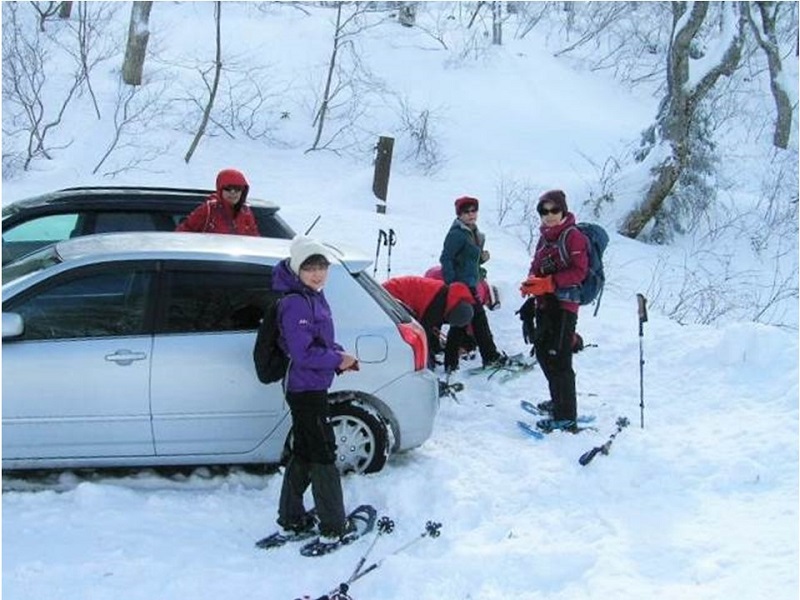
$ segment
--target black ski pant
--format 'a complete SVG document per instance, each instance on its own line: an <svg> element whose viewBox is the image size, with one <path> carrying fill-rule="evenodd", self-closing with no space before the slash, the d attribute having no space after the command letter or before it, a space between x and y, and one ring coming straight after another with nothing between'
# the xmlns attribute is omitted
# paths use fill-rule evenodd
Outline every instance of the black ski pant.
<svg viewBox="0 0 800 600"><path fill-rule="evenodd" d="M327 391L287 392L286 399L291 411L293 430L293 441L291 453L284 474L280 496L278 523L283 526L290 526L303 520L306 511L303 502L304 493L310 485L320 525L320 533L324 535L341 535L344 531L346 517L340 475L335 464L336 448L334 433L331 425Z"/></svg>
<svg viewBox="0 0 800 600"><path fill-rule="evenodd" d="M572 342L577 322L577 314L556 306L536 310L534 342L536 358L548 382L550 397L554 405L553 418L557 420L577 420L577 411L575 373L572 366Z"/></svg>
<svg viewBox="0 0 800 600"><path fill-rule="evenodd" d="M474 314L471 323L475 339L483 364L495 361L499 356L489 324L485 308L479 299L476 288L469 288L475 300L473 307ZM457 367L459 362L459 349L463 344L468 335L466 327L450 327L445 348L445 368L451 370Z"/></svg>

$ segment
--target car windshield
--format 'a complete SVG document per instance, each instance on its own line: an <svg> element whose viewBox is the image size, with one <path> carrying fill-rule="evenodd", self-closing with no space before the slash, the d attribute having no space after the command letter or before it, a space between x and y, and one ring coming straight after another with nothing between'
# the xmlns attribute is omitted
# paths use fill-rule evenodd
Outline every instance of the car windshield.
<svg viewBox="0 0 800 600"><path fill-rule="evenodd" d="M54 245L51 245L22 257L15 261L3 266L2 271L2 281L4 285L28 276L39 271L61 262Z"/></svg>

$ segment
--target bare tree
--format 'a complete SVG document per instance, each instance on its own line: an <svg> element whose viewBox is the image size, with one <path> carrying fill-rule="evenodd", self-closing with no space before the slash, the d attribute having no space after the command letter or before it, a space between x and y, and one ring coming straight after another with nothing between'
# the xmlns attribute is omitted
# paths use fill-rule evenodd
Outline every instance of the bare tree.
<svg viewBox="0 0 800 600"><path fill-rule="evenodd" d="M332 142L353 127L354 123L362 116L366 109L360 96L366 88L378 89L383 85L373 78L362 62L355 47L355 37L370 26L361 18L369 9L368 3L356 2L335 2L336 12L331 50L327 66L325 81L316 109L312 125L315 129L315 137L307 152L323 149L334 149ZM329 120L336 109L344 118L337 124L338 128L323 141L323 136ZM342 54L346 51L348 61L342 61Z"/></svg>
<svg viewBox="0 0 800 600"><path fill-rule="evenodd" d="M221 2L217 0L214 4L215 32L215 60L213 66L213 79L209 85L207 78L208 70L202 73L202 77L208 88L208 100L204 109L200 125L190 146L184 158L185 162L188 164L204 134L210 118L219 87L220 78L222 67L221 24Z"/></svg>
<svg viewBox="0 0 800 600"><path fill-rule="evenodd" d="M680 179L685 173L692 157L693 139L698 140L695 129L703 125L697 121L701 104L719 79L732 74L739 63L744 37L745 13L732 3L721 3L719 7L721 14L721 26L715 46L703 56L698 56L695 41L705 23L711 4L704 2L683 3L673 2L673 28L667 60L667 92L661 103L655 123L643 135L643 147L636 158L644 161L656 147L661 147L665 157L657 160L651 169L653 179L645 193L643 201L628 213L618 233L635 239L659 213Z"/></svg>
<svg viewBox="0 0 800 600"><path fill-rule="evenodd" d="M117 53L116 45L103 32L108 30L117 8L114 2L78 2L78 19L65 24L64 30L68 31L73 34L67 37L52 35L53 42L72 58L82 75L83 80L82 85L89 93L97 118L101 119L98 101L92 84L91 73L96 66Z"/></svg>
<svg viewBox="0 0 800 600"><path fill-rule="evenodd" d="M149 19L153 1L134 1L132 7L125 55L122 68L122 80L129 85L140 85L142 81L143 69L149 37Z"/></svg>
<svg viewBox="0 0 800 600"><path fill-rule="evenodd" d="M442 165L444 159L437 135L437 127L440 119L437 111L427 107L421 108L415 108L407 98L397 95L395 99L398 105L397 112L400 122L396 129L396 135L397 139L396 148L400 147L402 152L401 159L413 162L424 174L429 175L435 173Z"/></svg>
<svg viewBox="0 0 800 600"><path fill-rule="evenodd" d="M497 224L505 230L509 231L524 244L528 252L532 252L539 235L538 218L535 211L537 191L543 187L528 181L519 181L504 175L497 185L496 194L498 199L497 216Z"/></svg>
<svg viewBox="0 0 800 600"><path fill-rule="evenodd" d="M492 45L502 45L503 15L503 6L504 2L498 0L492 1Z"/></svg>
<svg viewBox="0 0 800 600"><path fill-rule="evenodd" d="M776 33L776 21L781 2L755 2L756 13L754 17L749 3L744 3L743 7L747 14L752 29L759 45L766 55L770 74L770 86L776 109L777 116L775 122L773 138L773 144L778 148L787 149L792 131L792 118L793 108L784 74L778 41Z"/></svg>
<svg viewBox="0 0 800 600"><path fill-rule="evenodd" d="M39 16L39 31L44 33L46 20L55 15L60 11L59 2L43 2L31 1L30 3Z"/></svg>
<svg viewBox="0 0 800 600"><path fill-rule="evenodd" d="M2 77L3 83L2 89L4 104L3 132L7 136L4 145L8 144L8 139L23 138L25 147L21 157L23 168L27 170L34 158L42 157L50 160L52 150L63 147L70 143L52 143L49 137L61 124L68 107L79 93L85 78L83 70L79 68L72 73L64 73L67 85L61 85L56 89L48 89L48 68L54 68L50 60L52 47L49 39L39 31L28 28L20 13L24 5L17 3L3 3Z"/></svg>
<svg viewBox="0 0 800 600"><path fill-rule="evenodd" d="M92 174L97 174L112 155L126 154L117 167L104 171L102 175L111 176L139 167L143 164L155 160L164 153L166 149L152 142L152 136L147 136L148 128L164 114L164 106L161 100L163 88L149 89L153 84L146 86L129 86L120 81L118 85L113 120L114 132L101 158L92 170Z"/></svg>

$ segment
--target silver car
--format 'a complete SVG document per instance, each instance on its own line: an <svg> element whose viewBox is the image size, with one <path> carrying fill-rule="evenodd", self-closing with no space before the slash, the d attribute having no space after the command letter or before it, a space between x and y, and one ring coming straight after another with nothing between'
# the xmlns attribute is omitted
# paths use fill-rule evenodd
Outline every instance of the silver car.
<svg viewBox="0 0 800 600"><path fill-rule="evenodd" d="M114 233L70 239L50 246L3 267L2 469L258 463L278 463L290 438L291 420L280 383L265 385L257 380L252 355L256 329L271 289L271 268L289 253L289 240L201 234L147 233ZM420 446L431 434L439 404L437 378L426 366L426 340L421 326L366 272L370 259L351 250L329 246L335 258L325 292L334 313L337 341L358 356L362 370L337 377L330 391L341 471L372 472L382 469L389 454Z"/></svg>

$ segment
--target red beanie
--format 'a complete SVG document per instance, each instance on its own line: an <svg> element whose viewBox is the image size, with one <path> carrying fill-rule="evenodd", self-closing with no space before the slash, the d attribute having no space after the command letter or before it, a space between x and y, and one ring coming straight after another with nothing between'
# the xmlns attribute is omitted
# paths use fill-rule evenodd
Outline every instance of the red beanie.
<svg viewBox="0 0 800 600"><path fill-rule="evenodd" d="M463 196L456 199L455 204L455 209L456 215L460 215L468 208L474 206L477 210L479 206L479 200L473 197L467 196Z"/></svg>

